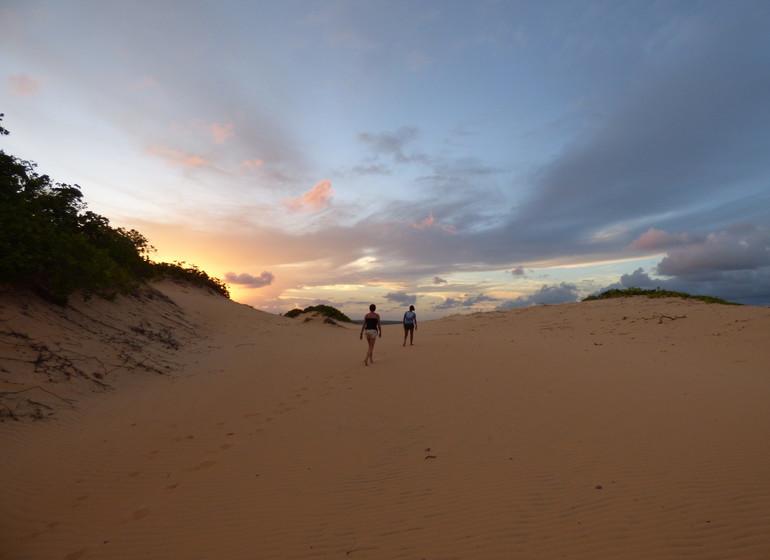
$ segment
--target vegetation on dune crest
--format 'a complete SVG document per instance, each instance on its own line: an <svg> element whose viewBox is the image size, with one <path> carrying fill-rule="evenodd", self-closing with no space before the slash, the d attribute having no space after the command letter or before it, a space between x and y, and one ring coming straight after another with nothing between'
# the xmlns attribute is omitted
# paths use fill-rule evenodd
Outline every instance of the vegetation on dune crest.
<svg viewBox="0 0 770 560"><path fill-rule="evenodd" d="M591 301L603 299L607 299L637 296L646 296L652 298L660 298L673 297L685 299L691 299L703 301L709 303L716 303L730 305L740 305L742 304L727 301L716 297L700 295L692 295L687 293L681 292L657 289L645 289L634 287L630 287L625 289L610 289L598 295L592 295L585 298L581 301Z"/></svg>
<svg viewBox="0 0 770 560"><path fill-rule="evenodd" d="M301 314L304 313L316 312L323 316L344 322L352 322L350 318L340 311L332 306L321 304L314 306L309 306L303 310L298 308L293 309L284 314L285 317L295 318Z"/></svg>
<svg viewBox="0 0 770 560"><path fill-rule="evenodd" d="M21 160L0 150L0 284L30 288L46 299L65 306L71 293L79 291L87 296L96 295L108 298L127 292L142 281L169 278L209 288L227 297L229 293L226 284L195 267L179 263L155 263L148 256L154 249L145 237L136 230L111 227L107 218L87 210L79 185L56 184L46 175L37 174L35 163ZM0 125L0 137L9 133Z"/></svg>

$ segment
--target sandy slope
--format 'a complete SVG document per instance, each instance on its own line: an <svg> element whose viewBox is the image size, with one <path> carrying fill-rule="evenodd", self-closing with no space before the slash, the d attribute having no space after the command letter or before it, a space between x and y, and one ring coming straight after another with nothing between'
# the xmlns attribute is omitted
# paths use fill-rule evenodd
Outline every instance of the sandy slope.
<svg viewBox="0 0 770 560"><path fill-rule="evenodd" d="M165 347L151 336L130 363L145 354L164 373L123 368L101 378L116 390L89 392L89 380L59 381L56 390L74 401L45 421L5 421L0 427L4 458L0 465L0 559L289 559L311 558L508 559L770 558L770 451L766 443L770 425L770 310L674 300L625 299L494 312L420 323L413 347L402 348L400 326L387 326L375 350L375 365L363 367L364 345L355 326L343 328L273 316L199 291L167 284L158 287L171 300L118 301L110 316L146 321L145 332L167 331L180 348ZM70 343L47 341L67 354L77 338L107 365L117 346L69 329ZM0 377L5 382L21 360L6 336L3 341ZM8 317L2 315L4 329L34 335L34 325L15 326L23 316ZM132 315L149 306L154 322Z"/></svg>

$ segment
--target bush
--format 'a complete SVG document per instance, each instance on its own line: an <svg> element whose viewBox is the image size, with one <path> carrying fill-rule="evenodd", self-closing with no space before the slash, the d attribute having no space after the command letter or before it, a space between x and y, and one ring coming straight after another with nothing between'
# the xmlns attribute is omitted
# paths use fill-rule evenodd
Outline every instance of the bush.
<svg viewBox="0 0 770 560"><path fill-rule="evenodd" d="M35 163L18 159L0 150L0 283L30 288L48 300L65 306L69 296L78 289L87 296L96 295L110 298L127 291L138 282L163 277L169 277L210 288L227 297L229 293L225 284L193 266L187 266L183 263L152 263L148 255L154 249L137 230L110 227L108 219L86 209L79 186L55 183L46 175L37 174ZM0 125L0 136L9 132Z"/></svg>
<svg viewBox="0 0 770 560"><path fill-rule="evenodd" d="M636 287L630 287L625 289L610 289L598 295L592 295L585 298L581 301L595 301L595 300L637 296L644 296L652 298L656 298L675 297L685 299L691 299L703 301L709 303L715 303L731 305L740 305L742 304L727 301L723 299L710 296L698 295L692 295L687 293L681 292L657 289L644 289Z"/></svg>
<svg viewBox="0 0 770 560"><path fill-rule="evenodd" d="M325 317L344 322L352 322L352 320L340 311L332 306L321 304L314 306L310 306L302 310L295 308L284 314L287 317L294 318L298 316L302 313L316 312Z"/></svg>

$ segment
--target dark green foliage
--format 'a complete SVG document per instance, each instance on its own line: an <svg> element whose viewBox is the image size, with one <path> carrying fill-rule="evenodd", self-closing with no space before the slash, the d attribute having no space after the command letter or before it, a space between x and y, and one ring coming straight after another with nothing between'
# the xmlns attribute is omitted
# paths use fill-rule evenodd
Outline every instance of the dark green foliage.
<svg viewBox="0 0 770 560"><path fill-rule="evenodd" d="M685 299L691 299L703 301L709 303L717 303L731 305L740 305L742 304L727 301L723 299L709 296L697 295L693 295L681 292L657 289L645 289L634 287L630 287L625 289L610 289L598 295L594 295L586 297L581 301L590 301L615 298L637 296L644 296L652 298L658 298L675 297Z"/></svg>
<svg viewBox="0 0 770 560"><path fill-rule="evenodd" d="M166 276L211 288L229 298L226 285L194 267L186 267L182 264L154 263L149 260L149 253L154 250L138 231L110 227L108 219L86 209L80 187L52 182L49 176L36 173L34 163L20 160L0 150L0 283L32 289L50 301L65 306L70 295L77 290L88 296L114 297L118 293L125 292L138 282ZM0 125L0 137L9 132Z"/></svg>
<svg viewBox="0 0 770 560"><path fill-rule="evenodd" d="M316 312L323 316L344 322L352 322L350 318L334 307L322 304L314 306L309 306L303 310L299 309L294 309L284 314L287 317L294 318L298 316L302 313Z"/></svg>
<svg viewBox="0 0 770 560"><path fill-rule="evenodd" d="M230 297L227 284L216 278L210 276L204 271L200 269L195 265L187 265L183 262L176 262L172 263L152 263L152 278L167 278L199 286L206 287L226 297Z"/></svg>

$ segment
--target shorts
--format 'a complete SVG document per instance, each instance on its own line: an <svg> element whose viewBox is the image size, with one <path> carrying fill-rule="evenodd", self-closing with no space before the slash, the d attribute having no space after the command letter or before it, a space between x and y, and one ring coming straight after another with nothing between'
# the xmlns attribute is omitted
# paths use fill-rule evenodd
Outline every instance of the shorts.
<svg viewBox="0 0 770 560"><path fill-rule="evenodd" d="M404 326L404 330L406 331L410 331L414 330L414 323L405 323Z"/></svg>
<svg viewBox="0 0 770 560"><path fill-rule="evenodd" d="M368 329L364 331L364 333L367 339L376 339L378 335L378 330L374 329Z"/></svg>

